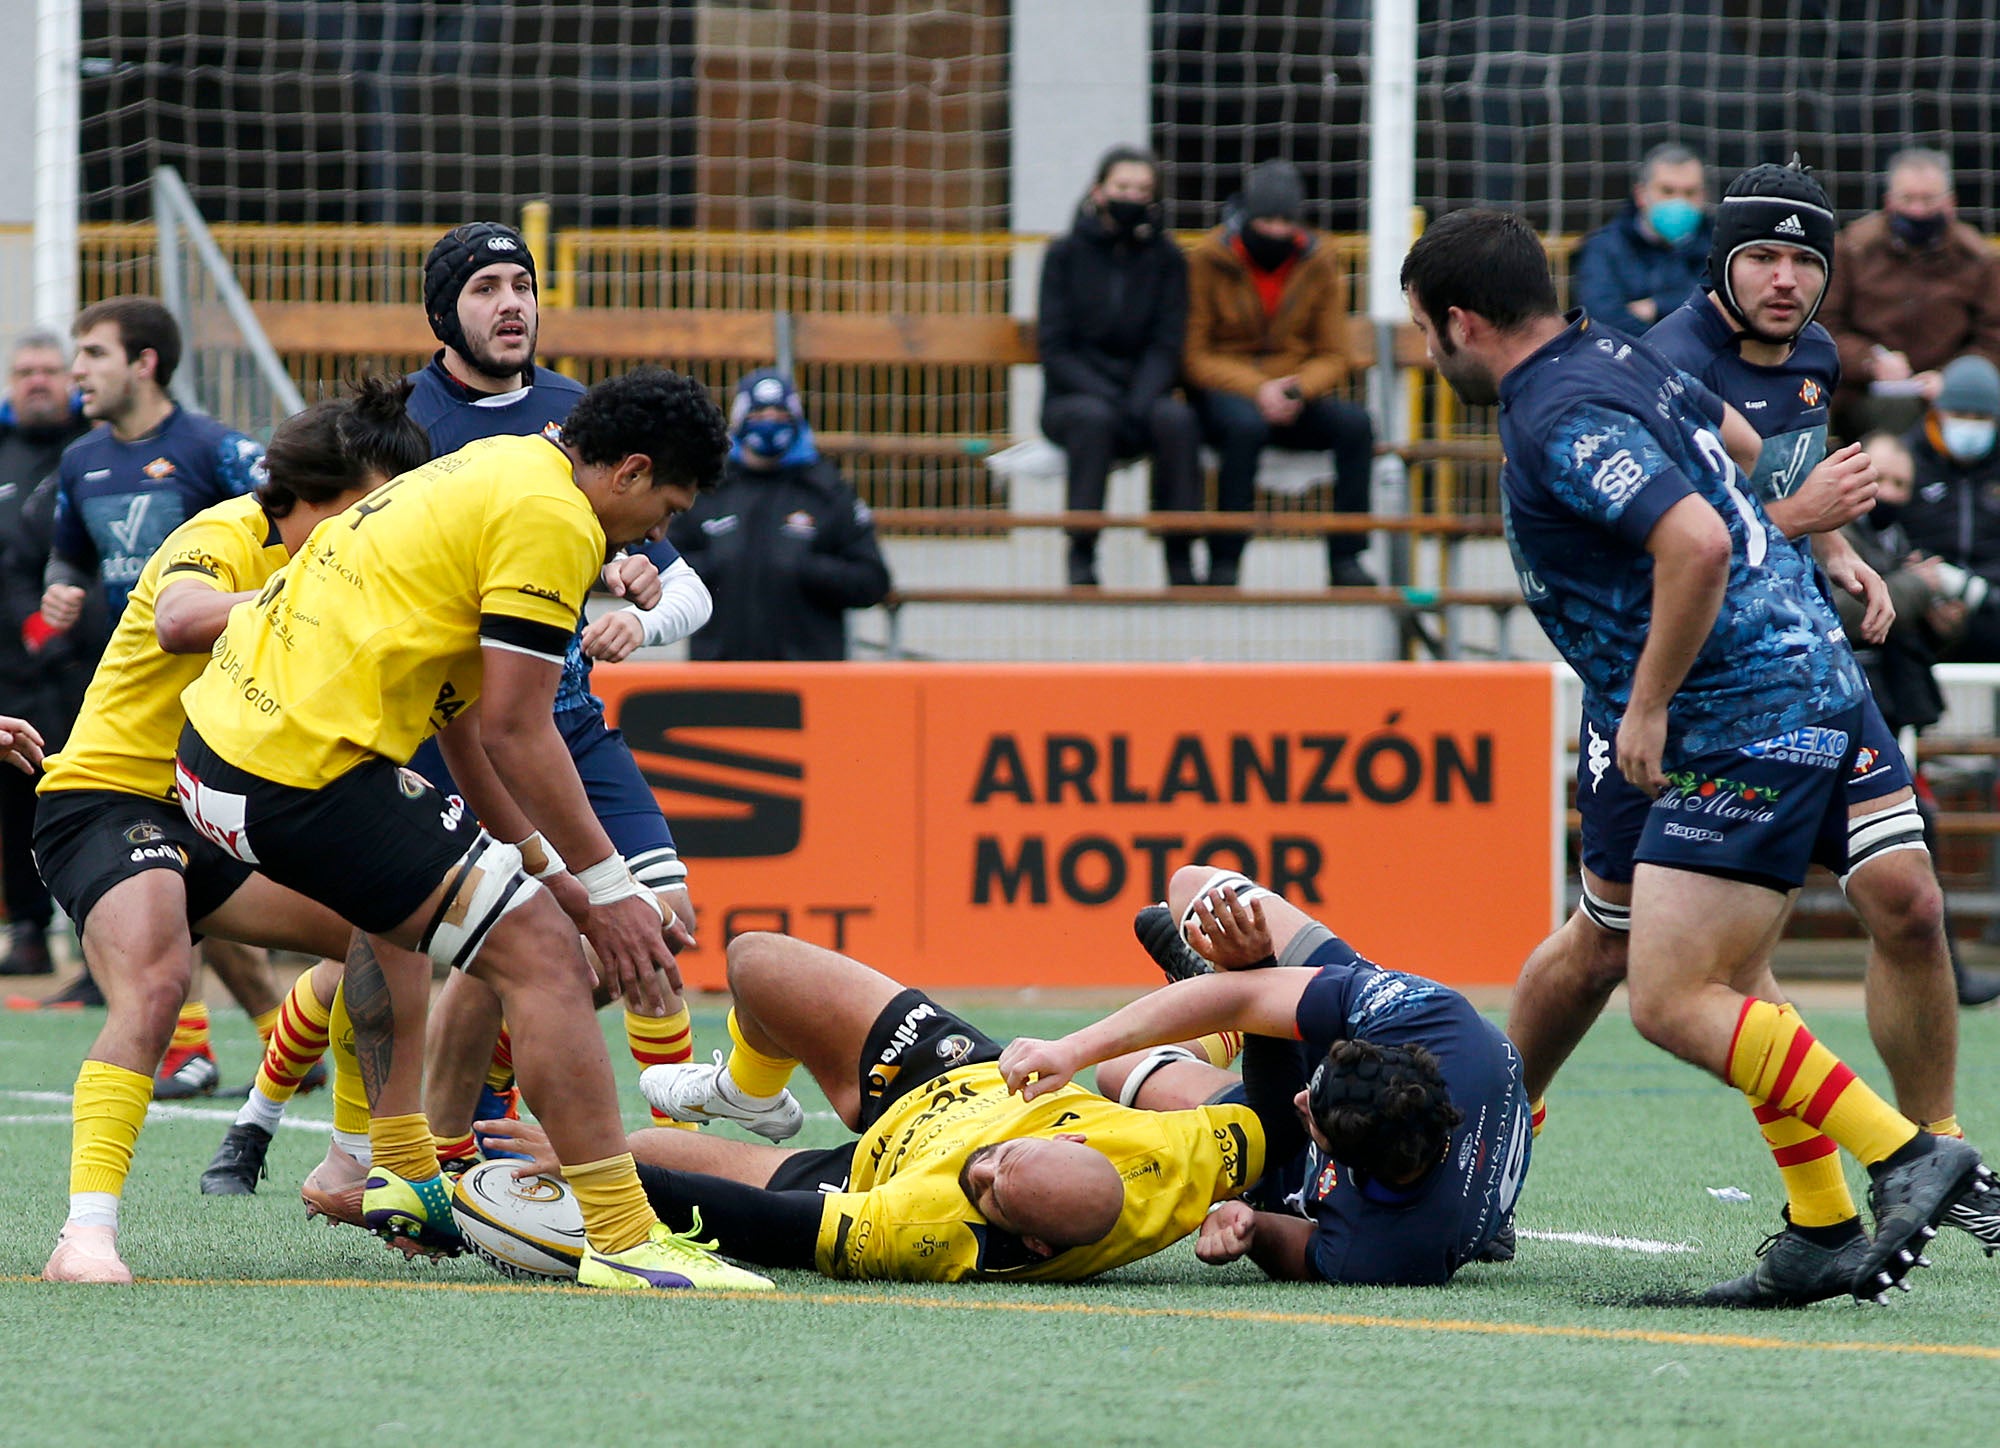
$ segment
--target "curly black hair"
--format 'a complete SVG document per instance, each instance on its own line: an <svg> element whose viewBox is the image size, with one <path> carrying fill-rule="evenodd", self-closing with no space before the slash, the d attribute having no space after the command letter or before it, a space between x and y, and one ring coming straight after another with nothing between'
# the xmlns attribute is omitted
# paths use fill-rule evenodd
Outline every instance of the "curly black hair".
<svg viewBox="0 0 2000 1448"><path fill-rule="evenodd" d="M425 464L432 454L427 435L406 409L414 385L402 378L370 376L351 383L349 395L322 400L278 425L266 453L267 478L255 489L261 508L272 518L286 517L298 503L316 506L379 477L393 477Z"/></svg>
<svg viewBox="0 0 2000 1448"><path fill-rule="evenodd" d="M717 485L729 444L725 417L703 386L694 379L659 367L645 366L596 384L577 402L563 426L563 439L588 464L613 465L634 454L651 458L655 483L684 483L704 491Z"/></svg>
<svg viewBox="0 0 2000 1448"><path fill-rule="evenodd" d="M1451 1100L1436 1058L1420 1045L1383 1045L1367 1040L1337 1040L1309 1082L1309 1107L1316 1127L1325 1138L1334 1161L1392 1184L1406 1182L1420 1175L1441 1158L1452 1132L1465 1118Z"/></svg>

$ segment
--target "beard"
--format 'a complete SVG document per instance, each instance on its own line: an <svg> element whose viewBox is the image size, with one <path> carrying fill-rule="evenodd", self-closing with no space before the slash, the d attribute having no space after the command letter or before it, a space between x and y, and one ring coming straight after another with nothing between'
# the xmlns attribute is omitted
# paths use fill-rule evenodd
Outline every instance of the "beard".
<svg viewBox="0 0 2000 1448"><path fill-rule="evenodd" d="M529 370L538 338L538 326L531 321L526 328L526 351L521 361L511 363L497 355L490 338L482 341L466 338L465 360L482 375L498 380L512 379L523 376Z"/></svg>
<svg viewBox="0 0 2000 1448"><path fill-rule="evenodd" d="M1437 355L1434 359L1438 370L1462 402L1471 406L1493 406L1499 402L1498 384L1490 371L1463 354L1455 353Z"/></svg>

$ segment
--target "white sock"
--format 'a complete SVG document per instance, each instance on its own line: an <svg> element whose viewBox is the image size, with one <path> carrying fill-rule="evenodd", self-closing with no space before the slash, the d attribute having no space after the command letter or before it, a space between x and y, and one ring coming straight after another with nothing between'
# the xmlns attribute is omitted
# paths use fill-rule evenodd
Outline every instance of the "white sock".
<svg viewBox="0 0 2000 1448"><path fill-rule="evenodd" d="M105 1192L76 1192L70 1194L69 1225L118 1229L120 1198L118 1194Z"/></svg>
<svg viewBox="0 0 2000 1448"><path fill-rule="evenodd" d="M370 1137L365 1133L358 1134L341 1131L336 1129L331 1134L334 1143L365 1167L372 1165L372 1145Z"/></svg>
<svg viewBox="0 0 2000 1448"><path fill-rule="evenodd" d="M255 1125L269 1134L274 1134L286 1108L286 1103L274 1100L264 1094L261 1078L251 1089L233 1124L238 1125Z"/></svg>

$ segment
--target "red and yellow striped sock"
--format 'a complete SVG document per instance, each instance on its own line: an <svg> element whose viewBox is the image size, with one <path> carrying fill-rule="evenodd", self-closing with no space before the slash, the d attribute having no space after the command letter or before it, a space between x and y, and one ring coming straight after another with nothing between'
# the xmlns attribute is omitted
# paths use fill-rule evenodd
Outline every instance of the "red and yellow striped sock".
<svg viewBox="0 0 2000 1448"><path fill-rule="evenodd" d="M73 1133L69 1192L120 1195L128 1174L137 1139L144 1124L154 1087L151 1077L105 1062L85 1059L75 1081L72 1106Z"/></svg>
<svg viewBox="0 0 2000 1448"><path fill-rule="evenodd" d="M1936 1136L1963 1139L1964 1134L1954 1113L1934 1122L1924 1123L1923 1129Z"/></svg>
<svg viewBox="0 0 2000 1448"><path fill-rule="evenodd" d="M1753 1106L1754 1115L1780 1173L1787 1197L1789 1221L1800 1227L1831 1226L1854 1219L1859 1214L1842 1170L1838 1145L1827 1136L1794 1117L1763 1103Z"/></svg>
<svg viewBox="0 0 2000 1448"><path fill-rule="evenodd" d="M489 1088L496 1092L504 1092L512 1086L515 1078L511 1050L511 1036L504 1024L500 1031L487 1073L486 1082Z"/></svg>
<svg viewBox="0 0 2000 1448"><path fill-rule="evenodd" d="M477 1161L480 1157L472 1131L467 1131L462 1137L450 1138L434 1135L431 1139L441 1166L451 1163Z"/></svg>
<svg viewBox="0 0 2000 1448"><path fill-rule="evenodd" d="M584 1218L586 1239L595 1250L608 1254L627 1250L647 1240L656 1219L637 1174L630 1152L584 1164L564 1164L563 1171Z"/></svg>
<svg viewBox="0 0 2000 1448"><path fill-rule="evenodd" d="M1917 1129L1818 1042L1792 1007L1746 998L1729 1049L1727 1079L1757 1105L1768 1105L1831 1138L1865 1165L1875 1165L1915 1138Z"/></svg>
<svg viewBox="0 0 2000 1448"><path fill-rule="evenodd" d="M744 1040L736 1013L732 1007L726 1022L733 1046L727 1061L726 1072L740 1093L753 1098L769 1098L784 1090L798 1062L791 1058L766 1055L749 1046Z"/></svg>
<svg viewBox="0 0 2000 1448"><path fill-rule="evenodd" d="M283 1008L282 1001L279 1006L260 1014L252 1015L251 1020L260 1037L267 1045L280 1020Z"/></svg>
<svg viewBox="0 0 2000 1448"><path fill-rule="evenodd" d="M1221 1031L1204 1035L1191 1043L1191 1048L1215 1067L1227 1069L1242 1051L1243 1041L1242 1033L1238 1031Z"/></svg>
<svg viewBox="0 0 2000 1448"><path fill-rule="evenodd" d="M211 1032L209 1012L205 1002L190 1000L182 1006L169 1044L168 1057L210 1053Z"/></svg>
<svg viewBox="0 0 2000 1448"><path fill-rule="evenodd" d="M684 1004L664 1017L645 1016L628 1009L624 1011L625 1026L630 1053L642 1072L653 1065L686 1063L693 1055L690 1015ZM654 1109L651 1114L654 1126L694 1128L695 1124L678 1122Z"/></svg>
<svg viewBox="0 0 2000 1448"><path fill-rule="evenodd" d="M269 1099L280 1103L290 1101L304 1075L323 1057L328 1048L332 1014L331 1005L321 1005L312 988L312 972L301 974L279 1007L274 1028L266 1037L266 1050L256 1078L255 1090Z"/></svg>
<svg viewBox="0 0 2000 1448"><path fill-rule="evenodd" d="M1544 1127L1547 1116L1547 1105L1544 1097L1539 1097L1530 1103L1531 1119L1531 1138L1538 1138Z"/></svg>

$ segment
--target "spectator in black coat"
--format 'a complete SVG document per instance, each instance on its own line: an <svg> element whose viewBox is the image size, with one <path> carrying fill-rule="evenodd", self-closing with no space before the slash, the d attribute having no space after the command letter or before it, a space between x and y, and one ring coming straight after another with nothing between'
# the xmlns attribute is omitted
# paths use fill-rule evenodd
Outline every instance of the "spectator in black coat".
<svg viewBox="0 0 2000 1448"><path fill-rule="evenodd" d="M1913 461L1914 494L1896 515L1912 547L1987 585L1983 588L1960 588L1951 594L1967 606L1957 637L1946 644L1940 657L1958 662L2000 662L2000 428L2000 369L1982 355L1969 354L1953 360L1942 371L1940 388L1923 422L1903 439Z"/></svg>
<svg viewBox="0 0 2000 1448"><path fill-rule="evenodd" d="M48 557L55 498L54 476L62 450L91 426L71 405L67 345L52 333L32 332L17 340L11 357L6 405L0 409L0 702L38 725L52 754L66 738L108 631L101 598L88 602L82 627L60 634L48 632L40 618L43 569ZM26 773L0 768L0 876L9 922L10 948L0 959L0 975L43 974L52 969L45 939L54 909L30 854L39 770Z"/></svg>
<svg viewBox="0 0 2000 1448"><path fill-rule="evenodd" d="M1069 233L1051 242L1044 260L1039 293L1038 346L1045 382L1042 432L1068 454L1067 506L1074 510L1102 510L1108 474L1115 462L1151 456L1152 505L1157 511L1200 508L1199 430L1191 408L1174 395L1187 322L1188 268L1181 249L1165 230L1158 197L1158 163L1144 150L1120 146L1105 154ZM1096 533L1079 531L1070 537L1069 578L1072 586L1096 586ZM1170 584L1192 584L1191 535L1169 535L1165 545Z"/></svg>
<svg viewBox="0 0 2000 1448"><path fill-rule="evenodd" d="M711 621L691 637L690 654L696 660L838 661L848 656L844 611L874 606L891 587L868 508L817 449L798 394L784 374L764 369L741 379L731 410L731 450L722 481L670 524L669 540L707 585L715 601Z"/></svg>

